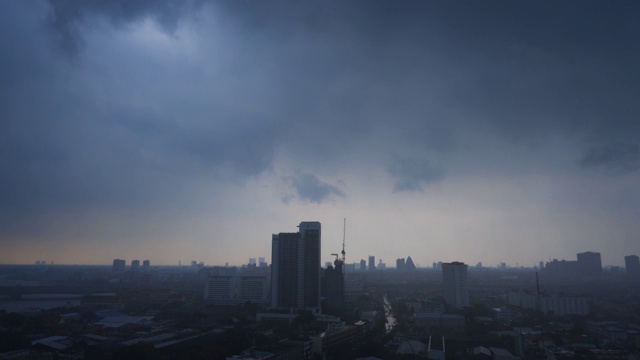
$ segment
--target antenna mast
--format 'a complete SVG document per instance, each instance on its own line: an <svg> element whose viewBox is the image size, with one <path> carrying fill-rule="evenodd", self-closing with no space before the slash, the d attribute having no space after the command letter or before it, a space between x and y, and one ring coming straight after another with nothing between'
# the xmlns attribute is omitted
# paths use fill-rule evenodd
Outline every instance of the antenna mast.
<svg viewBox="0 0 640 360"><path fill-rule="evenodd" d="M342 260L344 264L346 264L345 259L345 253L346 255L345 248L346 229L346 218L344 218L343 233L343 237L342 250L341 255L342 253Z"/></svg>

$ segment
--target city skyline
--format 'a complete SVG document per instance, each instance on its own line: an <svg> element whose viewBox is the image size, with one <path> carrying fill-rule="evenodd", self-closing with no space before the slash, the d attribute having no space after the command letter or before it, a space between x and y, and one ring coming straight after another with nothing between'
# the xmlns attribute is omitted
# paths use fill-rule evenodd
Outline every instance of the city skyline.
<svg viewBox="0 0 640 360"><path fill-rule="evenodd" d="M346 241L347 265L372 255L389 265L410 254L417 266L426 267L434 261L532 266L551 259L571 259L583 251L600 252L603 265L624 266L624 256L640 254L640 126L637 96L640 90L640 49L638 44L640 5L632 2L570 4L547 1L532 3L476 2L338 3L153 1L129 7L120 2L65 2L40 0L0 2L0 38L6 49L0 59L0 263L110 264L113 259L150 259L153 265L186 264L193 259L210 264L243 264L247 258L270 255L270 236L295 222L311 220L323 223L322 264L342 249L343 219L347 218Z"/></svg>

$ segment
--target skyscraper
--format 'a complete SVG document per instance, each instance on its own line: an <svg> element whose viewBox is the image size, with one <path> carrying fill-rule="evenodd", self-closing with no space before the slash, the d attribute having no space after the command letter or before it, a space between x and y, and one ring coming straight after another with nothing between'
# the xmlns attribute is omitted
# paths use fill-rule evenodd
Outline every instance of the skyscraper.
<svg viewBox="0 0 640 360"><path fill-rule="evenodd" d="M467 285L467 265L461 262L454 262L450 263L442 263L443 289L443 298L448 305L454 308L460 308L469 306L469 299Z"/></svg>
<svg viewBox="0 0 640 360"><path fill-rule="evenodd" d="M132 260L131 265L131 271L134 272L138 271L140 267L140 260Z"/></svg>
<svg viewBox="0 0 640 360"><path fill-rule="evenodd" d="M368 261L368 270L371 271L375 270L376 269L375 260L375 256L369 256Z"/></svg>
<svg viewBox="0 0 640 360"><path fill-rule="evenodd" d="M271 307L305 309L319 312L320 308L321 233L321 224L317 222L300 222L298 233L281 233L272 235L272 284L272 296Z"/></svg>

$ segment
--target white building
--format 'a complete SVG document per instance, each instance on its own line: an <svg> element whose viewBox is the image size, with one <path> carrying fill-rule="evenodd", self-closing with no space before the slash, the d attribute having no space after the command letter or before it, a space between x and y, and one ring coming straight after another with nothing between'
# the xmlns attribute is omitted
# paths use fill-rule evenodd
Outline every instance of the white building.
<svg viewBox="0 0 640 360"><path fill-rule="evenodd" d="M249 301L265 306L269 304L269 290L270 284L269 280L270 276L268 271L261 271L248 269L240 270L233 267L231 268L215 268L211 269L207 281L205 282L204 297L205 302L216 305L230 305L241 304Z"/></svg>
<svg viewBox="0 0 640 360"><path fill-rule="evenodd" d="M586 315L590 312L587 298L578 296L569 296L554 294L541 294L539 297L537 294L519 291L509 292L508 300L510 305L527 309L537 309L546 314L551 313L558 316L573 315Z"/></svg>

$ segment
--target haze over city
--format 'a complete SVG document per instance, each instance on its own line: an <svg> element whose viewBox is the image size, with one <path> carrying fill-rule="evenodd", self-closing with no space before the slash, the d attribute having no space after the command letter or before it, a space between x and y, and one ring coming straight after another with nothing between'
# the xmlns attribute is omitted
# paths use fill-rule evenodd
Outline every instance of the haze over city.
<svg viewBox="0 0 640 360"><path fill-rule="evenodd" d="M418 265L428 266L435 261L534 266L551 258L572 259L581 251L601 252L603 265L623 265L625 255L640 254L640 105L637 100L640 93L640 5L633 2L465 2L322 2L76 1L0 1L0 170L0 264L18 264L44 260L62 264L111 264L113 259L149 259L156 265L202 261L208 264L244 264L249 257L270 257L272 233L295 232L300 221L322 222L322 262L341 250L345 217L347 264L373 255L389 264L409 254Z"/></svg>

